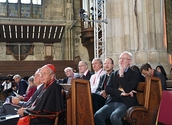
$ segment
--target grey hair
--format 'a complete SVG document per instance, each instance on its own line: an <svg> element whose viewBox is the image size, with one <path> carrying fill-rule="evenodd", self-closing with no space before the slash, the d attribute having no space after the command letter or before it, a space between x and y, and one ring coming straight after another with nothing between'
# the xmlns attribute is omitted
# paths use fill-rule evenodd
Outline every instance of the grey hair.
<svg viewBox="0 0 172 125"><path fill-rule="evenodd" d="M124 53L121 53L119 57L120 57L124 54L128 54L130 57L132 61L132 54L130 52L126 51L122 52Z"/></svg>
<svg viewBox="0 0 172 125"><path fill-rule="evenodd" d="M18 78L22 79L20 78L22 77L18 74L17 74L13 76L13 79Z"/></svg>
<svg viewBox="0 0 172 125"><path fill-rule="evenodd" d="M34 82L34 77L32 76L30 76L28 80L28 81L33 82Z"/></svg>
<svg viewBox="0 0 172 125"><path fill-rule="evenodd" d="M101 59L102 58L95 58L92 60L92 64L94 60L98 60L103 66L103 63Z"/></svg>
<svg viewBox="0 0 172 125"><path fill-rule="evenodd" d="M67 67L64 69L64 73L66 70L70 70L73 71L73 68L69 67Z"/></svg>

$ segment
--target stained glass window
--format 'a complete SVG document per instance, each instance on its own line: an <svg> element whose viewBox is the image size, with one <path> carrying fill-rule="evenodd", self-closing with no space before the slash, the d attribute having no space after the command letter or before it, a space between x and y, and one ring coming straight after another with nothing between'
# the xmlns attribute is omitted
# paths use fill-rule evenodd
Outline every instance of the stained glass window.
<svg viewBox="0 0 172 125"><path fill-rule="evenodd" d="M11 3L7 5L9 6L8 9L8 16L11 17L19 17L18 10L18 3Z"/></svg>
<svg viewBox="0 0 172 125"><path fill-rule="evenodd" d="M0 16L7 16L7 4L5 3L0 3Z"/></svg>
<svg viewBox="0 0 172 125"><path fill-rule="evenodd" d="M38 18L36 19L42 18L42 0L20 0L22 2L18 2L19 0L0 0L0 16L5 17L15 17L20 18L18 17L25 18Z"/></svg>
<svg viewBox="0 0 172 125"><path fill-rule="evenodd" d="M33 5L33 18L38 18L36 19L41 18L42 18L42 6L38 5Z"/></svg>
<svg viewBox="0 0 172 125"><path fill-rule="evenodd" d="M27 18L31 17L31 10L30 12L31 9L30 4L22 4L21 7L21 17L23 17Z"/></svg>

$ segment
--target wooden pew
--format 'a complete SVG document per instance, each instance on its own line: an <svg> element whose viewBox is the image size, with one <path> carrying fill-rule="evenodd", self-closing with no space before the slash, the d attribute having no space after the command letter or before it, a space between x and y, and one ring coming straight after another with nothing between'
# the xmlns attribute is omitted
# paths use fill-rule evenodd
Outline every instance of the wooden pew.
<svg viewBox="0 0 172 125"><path fill-rule="evenodd" d="M168 90L172 90L172 80L168 80L166 81L167 89Z"/></svg>
<svg viewBox="0 0 172 125"><path fill-rule="evenodd" d="M137 96L140 106L134 106L128 109L126 116L125 115L124 120L126 120L132 125L153 125L156 123L156 119L160 102L161 98L162 90L160 79L154 77L150 78L146 77L146 82L139 82L137 89ZM80 79L74 79L71 84L73 85L69 86L71 85L63 85L65 89L69 90L69 92L71 88L71 92L68 97L67 102L67 125L78 125L82 124L83 125L88 125L86 124L92 125L94 124L94 120L92 108L92 102L90 92L90 88L89 81ZM87 112L87 115L85 115L85 112Z"/></svg>
<svg viewBox="0 0 172 125"><path fill-rule="evenodd" d="M72 79L71 84L71 93L68 94L69 96L67 100L67 125L94 125L94 121L92 105L92 100L90 88L90 84L88 80L78 79ZM70 93L70 85L65 85L61 84L64 88L69 90Z"/></svg>
<svg viewBox="0 0 172 125"><path fill-rule="evenodd" d="M161 82L159 78L152 77L152 78L147 77L145 83L139 83L137 90L138 89L137 97L140 104L140 106L134 106L128 109L126 119L127 117L127 121L132 125L155 125L156 121L156 119L160 103L162 91Z"/></svg>

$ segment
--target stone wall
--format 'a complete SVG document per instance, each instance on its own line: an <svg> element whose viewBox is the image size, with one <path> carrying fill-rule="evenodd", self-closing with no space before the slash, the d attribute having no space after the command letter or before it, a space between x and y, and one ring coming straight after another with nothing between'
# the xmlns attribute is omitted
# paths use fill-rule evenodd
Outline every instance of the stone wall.
<svg viewBox="0 0 172 125"><path fill-rule="evenodd" d="M115 62L115 68L118 68L118 57L121 52L126 51L130 51L133 55L133 64L135 64L139 66L142 64L147 62L151 64L154 69L157 65L163 65L169 75L169 61L167 51L167 49L164 42L163 21L162 8L164 7L161 8L162 3L160 1L154 0L136 0L138 1L132 0L110 0L112 1L107 1L107 17L108 21L107 28L107 46L108 50L107 51L108 55L106 56L109 56L113 58Z"/></svg>

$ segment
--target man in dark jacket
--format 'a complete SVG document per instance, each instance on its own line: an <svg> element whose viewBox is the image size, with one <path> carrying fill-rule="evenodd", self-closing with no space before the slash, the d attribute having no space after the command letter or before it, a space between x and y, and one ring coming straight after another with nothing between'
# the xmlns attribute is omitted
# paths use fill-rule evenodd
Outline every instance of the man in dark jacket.
<svg viewBox="0 0 172 125"><path fill-rule="evenodd" d="M26 94L27 86L28 88L28 84L24 79L23 80L19 74L17 74L13 76L14 81L17 83L17 93L22 96L22 95Z"/></svg>
<svg viewBox="0 0 172 125"><path fill-rule="evenodd" d="M108 95L107 99L106 100L106 104L101 108L94 114L96 125L106 125L106 119L109 119L109 117L112 124L113 125L122 125L122 121L121 120L124 115L125 115L128 108L135 105L138 105L138 102L136 96L136 91L134 91L137 87L139 81L140 75L136 72L130 69L130 65L132 62L132 54L126 51L119 56L119 70L111 74L106 86L105 91Z"/></svg>
<svg viewBox="0 0 172 125"><path fill-rule="evenodd" d="M153 69L152 68L150 65L151 64L146 63L142 65L140 69L142 74L148 77L157 77L161 79L162 89L162 90L166 90L167 89L166 84L166 80L165 76L161 73Z"/></svg>
<svg viewBox="0 0 172 125"><path fill-rule="evenodd" d="M110 58L106 58L103 64L103 67L106 72L106 74L105 74L101 76L100 75L100 79L99 83L98 88L97 88L95 93L92 93L92 97L93 109L94 113L103 106L104 106L107 96L108 96L106 92L105 91L106 85L109 78L109 77L114 70L113 71L114 65L114 61Z"/></svg>

